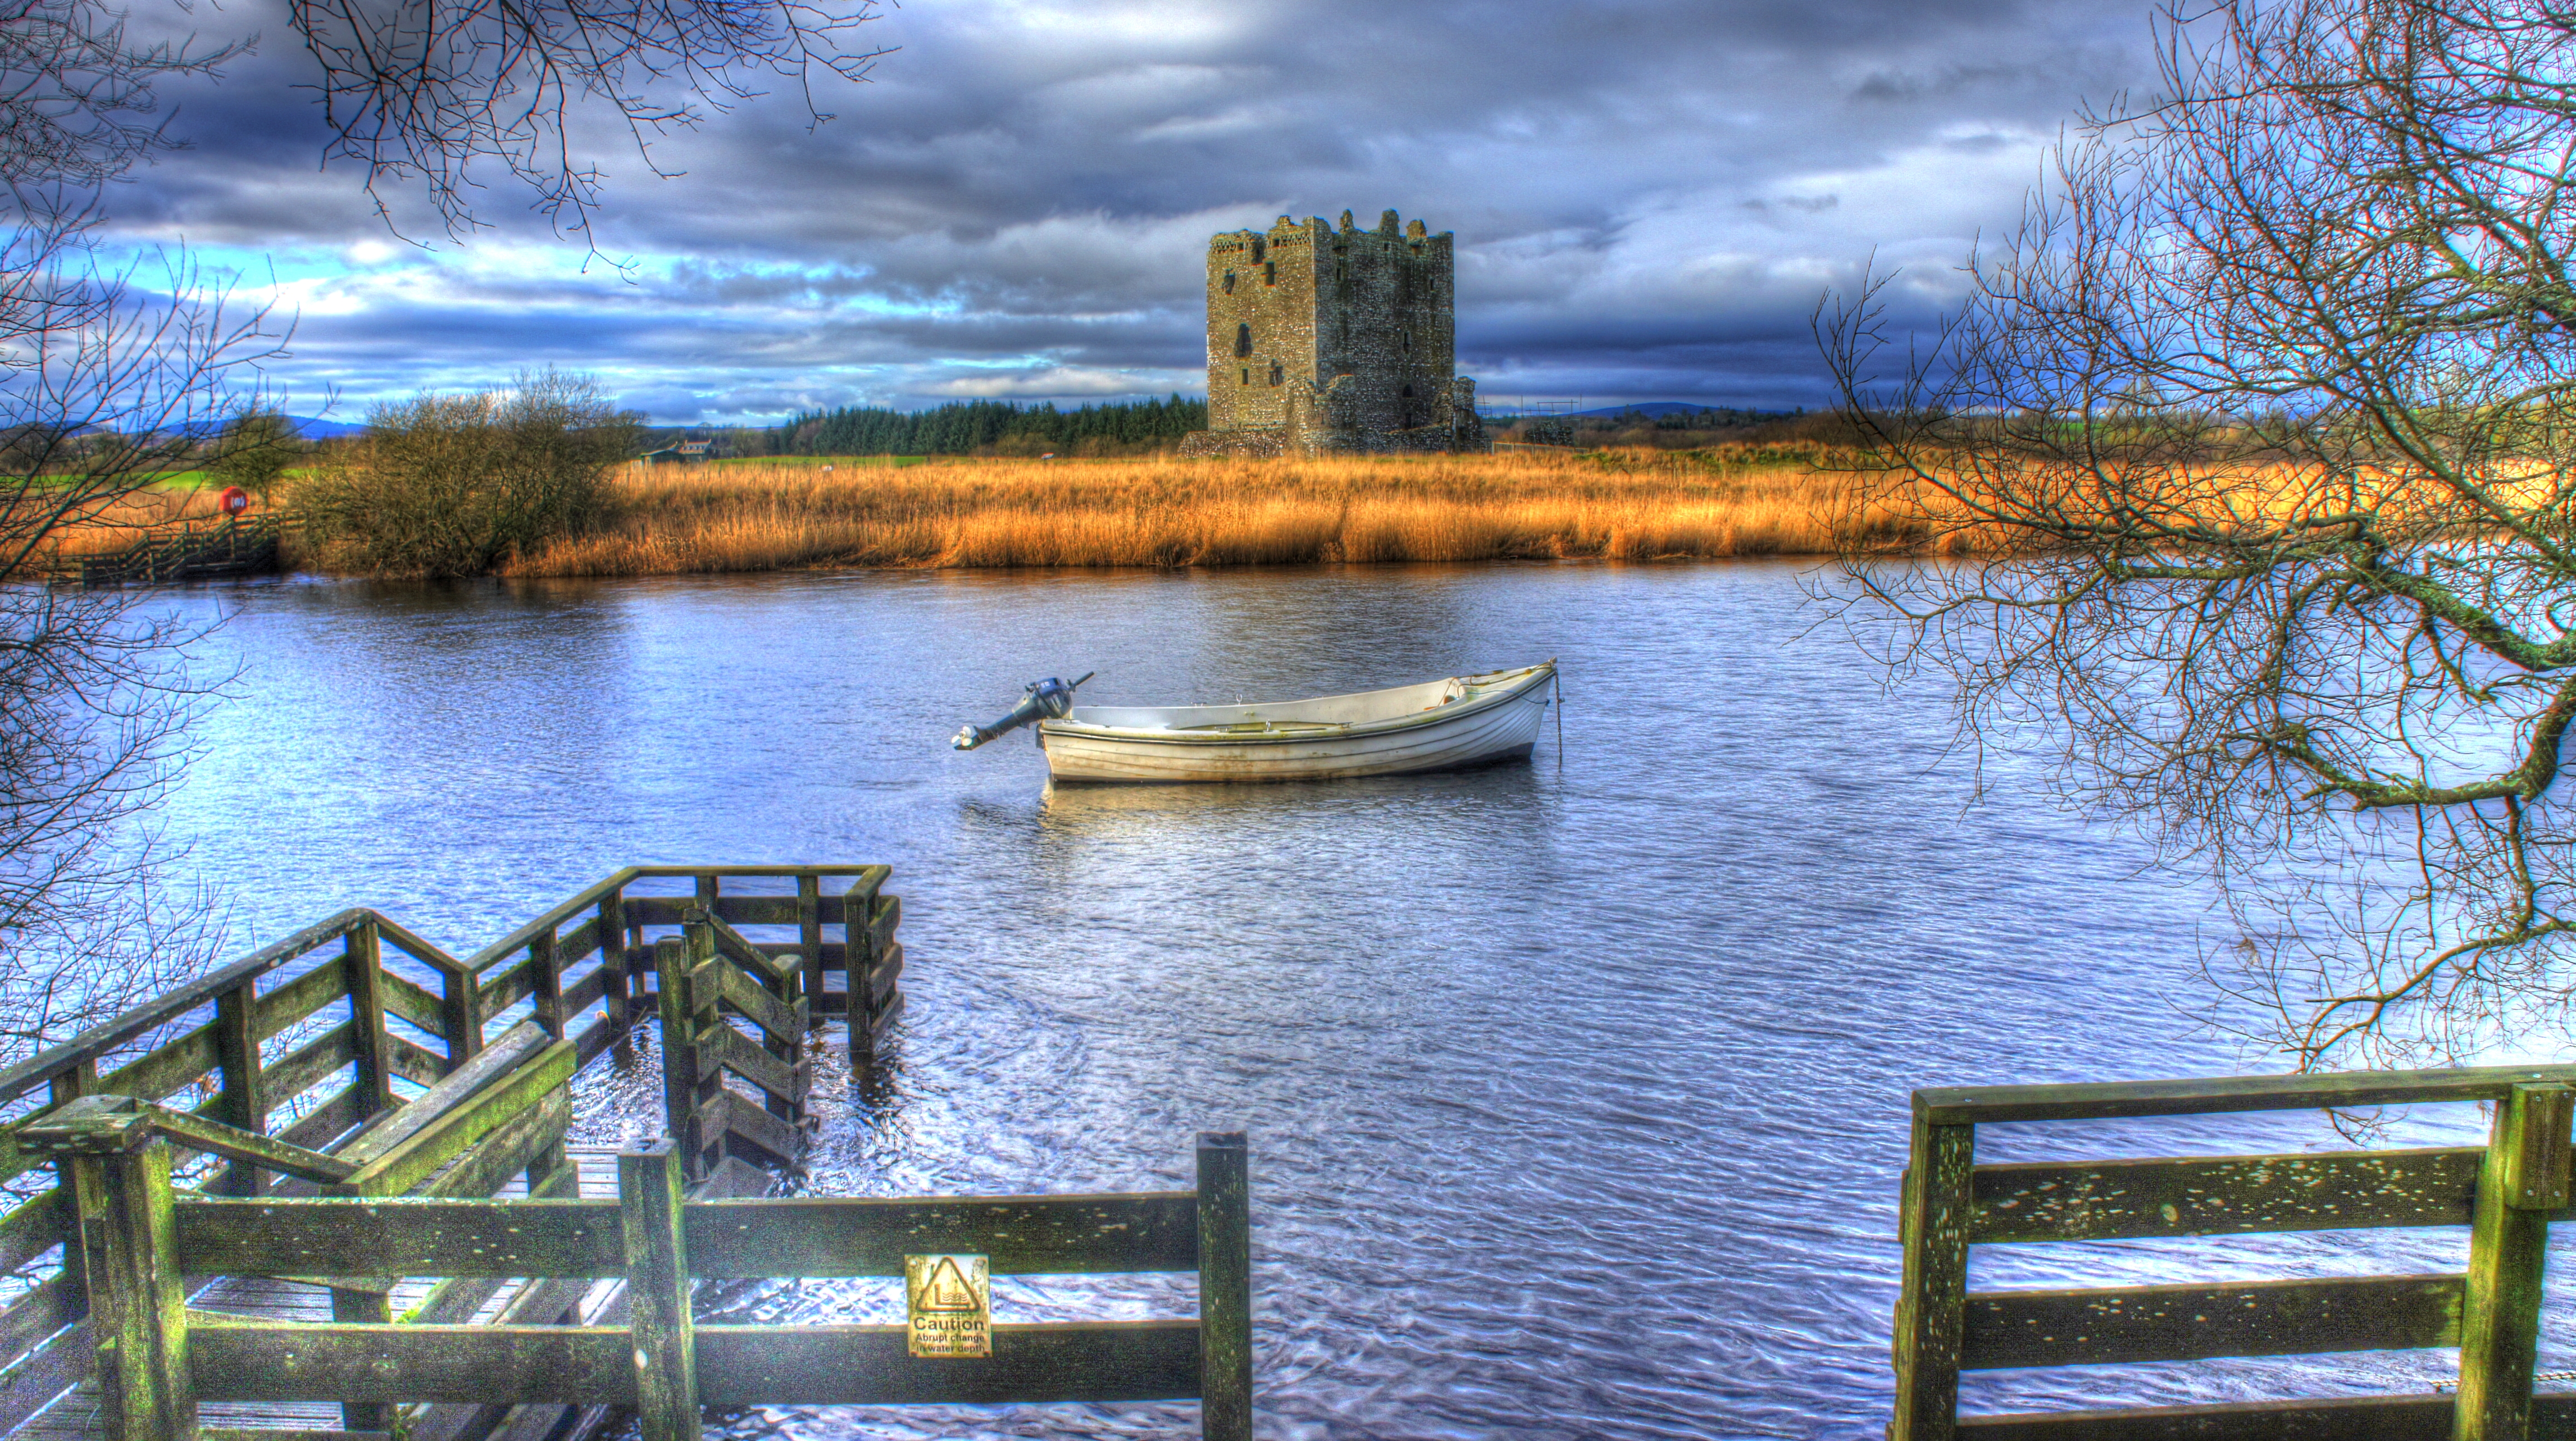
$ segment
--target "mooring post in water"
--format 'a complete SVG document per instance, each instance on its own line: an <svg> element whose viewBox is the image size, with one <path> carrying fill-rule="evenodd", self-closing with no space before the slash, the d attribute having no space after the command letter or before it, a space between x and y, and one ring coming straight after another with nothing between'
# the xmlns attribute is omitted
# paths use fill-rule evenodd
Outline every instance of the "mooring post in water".
<svg viewBox="0 0 2576 1441"><path fill-rule="evenodd" d="M1252 1337L1247 1138L1244 1132L1200 1133L1196 1153L1196 1181L1202 1376L1202 1435L1209 1441L1249 1441L1252 1434Z"/></svg>
<svg viewBox="0 0 2576 1441"><path fill-rule="evenodd" d="M620 1205L632 1328L632 1360L636 1369L638 1422L643 1441L699 1441L703 1416L697 1399L689 1272L683 1225L684 1170L669 1138L642 1149L622 1152L619 1157Z"/></svg>
<svg viewBox="0 0 2576 1441"><path fill-rule="evenodd" d="M2533 1385L2551 1214L2569 1204L2570 1121L2576 1118L2576 1091L2563 1083L2519 1084L2499 1103L2474 1194L2470 1254L2461 1308L2459 1385L2452 1430L2454 1441L2524 1441L2531 1433Z"/></svg>
<svg viewBox="0 0 2576 1441"><path fill-rule="evenodd" d="M184 1287L177 1259L171 1145L156 1136L148 1116L139 1109L113 1110L87 1100L28 1125L19 1135L22 1146L64 1157L86 1270L99 1390L110 1441L194 1441L197 1409L190 1384Z"/></svg>

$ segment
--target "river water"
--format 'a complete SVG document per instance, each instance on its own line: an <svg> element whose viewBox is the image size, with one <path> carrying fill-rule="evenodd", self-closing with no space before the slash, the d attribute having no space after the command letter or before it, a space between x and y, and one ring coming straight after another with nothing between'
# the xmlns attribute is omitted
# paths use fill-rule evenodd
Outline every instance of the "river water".
<svg viewBox="0 0 2576 1441"><path fill-rule="evenodd" d="M1274 1437L1877 1437L1886 1417L1897 1188L1913 1086L2228 1073L2240 1057L2193 1025L2198 945L2222 937L2202 889L2147 872L2142 841L2047 810L2018 762L1990 765L1982 800L1935 687L1897 687L1807 608L1790 565L1357 567L1232 573L882 573L422 587L303 581L183 594L178 604L228 618L202 657L238 672L165 819L233 896L240 950L352 904L374 905L462 952L622 863L890 862L903 900L909 1007L883 1074L829 1086L811 1190L854 1195L1186 1187L1194 1131L1243 1127L1252 1137L1261 1428ZM957 755L944 737L1007 706L1027 678L1096 670L1086 701L1133 703L1287 698L1523 664L1561 659L1567 703L1532 764L1453 776L1272 788L1059 791L1024 738ZM1976 1284L2075 1284L2456 1268L2457 1238L2383 1234L2358 1251L2333 1238L1980 1250ZM2426 1353L1972 1377L1974 1409L2424 1388L2448 1357ZM739 1437L1195 1435L1191 1406L753 1412L724 1422ZM1987 1128L1980 1157L2268 1150L2325 1140L2305 1118L2212 1119L2109 1128ZM1186 1279L1002 1283L1000 1320L1189 1313ZM847 1283L739 1291L722 1299L737 1316L891 1320L899 1296ZM585 1111L586 1135L644 1126L607 1085ZM2556 1304L2542 1362L2571 1328Z"/></svg>

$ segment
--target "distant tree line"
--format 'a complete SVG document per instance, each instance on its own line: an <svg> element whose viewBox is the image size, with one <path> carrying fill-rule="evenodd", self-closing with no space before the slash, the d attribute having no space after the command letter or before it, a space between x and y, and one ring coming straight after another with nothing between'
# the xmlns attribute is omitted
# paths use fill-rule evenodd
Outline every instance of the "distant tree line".
<svg viewBox="0 0 2576 1441"><path fill-rule="evenodd" d="M1124 448L1171 442L1208 426L1207 402L1173 395L1166 400L1086 405L1066 412L1049 403L1032 406L989 400L958 402L912 413L877 407L854 407L802 414L772 432L774 454L971 454L994 447L1020 449L1032 445L1072 452L1090 443Z"/></svg>

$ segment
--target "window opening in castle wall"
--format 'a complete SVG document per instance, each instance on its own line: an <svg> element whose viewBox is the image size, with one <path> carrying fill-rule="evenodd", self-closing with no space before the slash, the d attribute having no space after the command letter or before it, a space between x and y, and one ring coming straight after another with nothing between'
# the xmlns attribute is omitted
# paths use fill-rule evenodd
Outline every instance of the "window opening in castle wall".
<svg viewBox="0 0 2576 1441"><path fill-rule="evenodd" d="M1281 363L1275 362L1271 365L1269 383L1273 386L1278 386L1284 384L1284 368Z"/></svg>
<svg viewBox="0 0 2576 1441"><path fill-rule="evenodd" d="M1236 272L1228 271L1223 275L1222 288L1223 292L1229 294L1234 293L1236 282Z"/></svg>
<svg viewBox="0 0 2576 1441"><path fill-rule="evenodd" d="M1235 354L1239 357L1250 356L1252 349L1252 337L1248 323L1239 324L1235 344Z"/></svg>
<svg viewBox="0 0 2576 1441"><path fill-rule="evenodd" d="M1276 285L1276 262L1265 262L1265 284Z"/></svg>

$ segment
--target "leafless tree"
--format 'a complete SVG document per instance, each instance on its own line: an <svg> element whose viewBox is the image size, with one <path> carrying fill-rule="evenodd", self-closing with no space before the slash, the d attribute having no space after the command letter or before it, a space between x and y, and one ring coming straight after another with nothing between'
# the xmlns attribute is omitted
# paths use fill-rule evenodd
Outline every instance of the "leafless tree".
<svg viewBox="0 0 2576 1441"><path fill-rule="evenodd" d="M2576 925L2576 814L2559 771L2576 699L2576 275L2576 17L2535 0L2222 0L2164 20L2164 99L2085 119L2013 233L1970 262L1967 297L1926 344L1898 343L1886 277L1819 320L1850 417L1864 435L1833 598L1894 643L1892 662L1947 674L1978 743L2053 753L2063 796L2091 813L2144 823L2173 864L2203 866L2221 882L2235 934L2209 955L2222 1025L2251 996L2272 1020L2246 1031L2308 1068L2565 1049ZM2115 965L2068 925L2065 962ZM1975 552L1956 564L1907 560L1927 547Z"/></svg>
<svg viewBox="0 0 2576 1441"><path fill-rule="evenodd" d="M654 173L653 142L757 95L764 76L791 84L816 123L833 118L821 105L818 83L862 81L883 50L856 45L856 30L874 15L874 0L458 0L292 0L294 26L319 67L318 88L331 134L326 157L358 161L382 214L388 186L421 185L451 235L475 229L476 168L497 164L563 232L585 232L600 197L601 170L583 155L576 131L585 109L611 117Z"/></svg>

